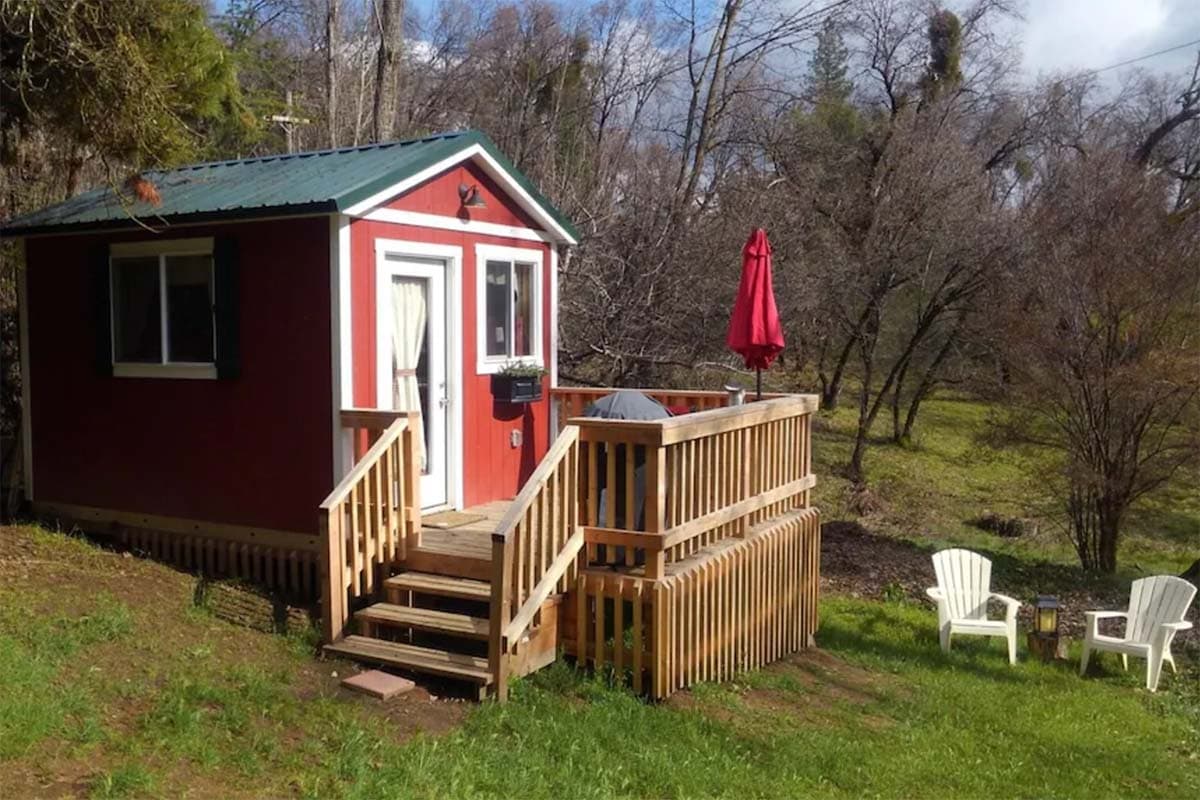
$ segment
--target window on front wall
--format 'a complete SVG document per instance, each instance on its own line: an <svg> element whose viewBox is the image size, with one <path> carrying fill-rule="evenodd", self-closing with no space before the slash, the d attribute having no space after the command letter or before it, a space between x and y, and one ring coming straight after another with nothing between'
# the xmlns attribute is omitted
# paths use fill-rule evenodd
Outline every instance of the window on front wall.
<svg viewBox="0 0 1200 800"><path fill-rule="evenodd" d="M110 259L112 318L113 360L115 364L213 364L214 357L213 259L211 253L180 253L174 254L115 256Z"/></svg>
<svg viewBox="0 0 1200 800"><path fill-rule="evenodd" d="M513 260L488 258L485 263L484 300L484 351L488 360L501 361L534 357L537 333L535 263Z"/></svg>

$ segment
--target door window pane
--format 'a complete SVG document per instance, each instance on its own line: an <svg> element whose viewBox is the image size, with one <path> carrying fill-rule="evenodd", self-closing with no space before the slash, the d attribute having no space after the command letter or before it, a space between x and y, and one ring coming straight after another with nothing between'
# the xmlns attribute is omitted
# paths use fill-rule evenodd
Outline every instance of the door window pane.
<svg viewBox="0 0 1200 800"><path fill-rule="evenodd" d="M168 311L168 362L195 362L208 363L213 361L213 328L212 261L210 255L198 256L170 256L166 258L166 271Z"/></svg>
<svg viewBox="0 0 1200 800"><path fill-rule="evenodd" d="M156 363L161 362L161 318L159 272L159 261L157 257L112 259L113 332L115 362Z"/></svg>
<svg viewBox="0 0 1200 800"><path fill-rule="evenodd" d="M531 348L533 316L533 265L517 263L514 267L516 285L514 295L514 348L512 356L525 356L533 354Z"/></svg>
<svg viewBox="0 0 1200 800"><path fill-rule="evenodd" d="M431 462L429 332L429 281L421 278L397 275L392 277L392 296L393 328L392 332L393 406L398 411L420 411L424 434L419 448L423 474L428 474L435 465Z"/></svg>
<svg viewBox="0 0 1200 800"><path fill-rule="evenodd" d="M485 319L486 353L490 356L509 356L509 333L511 317L510 292L509 282L510 262L488 260L486 267L486 308Z"/></svg>

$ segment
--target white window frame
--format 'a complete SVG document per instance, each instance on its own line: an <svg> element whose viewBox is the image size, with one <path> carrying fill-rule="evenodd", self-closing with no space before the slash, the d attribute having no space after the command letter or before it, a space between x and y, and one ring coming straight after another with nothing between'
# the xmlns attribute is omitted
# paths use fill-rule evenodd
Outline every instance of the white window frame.
<svg viewBox="0 0 1200 800"><path fill-rule="evenodd" d="M476 279L476 371L478 375L490 375L499 373L507 364L524 364L545 368L543 339L544 335L544 252L540 249L515 248L477 243L475 247ZM531 328L531 354L525 356L487 355L487 332L486 283L487 263L489 261L507 261L510 266L510 287L515 285L515 263L533 264L531 279L533 296ZM510 317L510 328L508 338L510 345L516 340L511 326L515 321L515 312Z"/></svg>
<svg viewBox="0 0 1200 800"><path fill-rule="evenodd" d="M168 329L169 317L166 274L166 256L201 255L213 256L213 239L209 237L196 238L146 242L114 243L109 248L110 336L110 351L114 377L137 378L217 379L216 361L202 362L168 362ZM160 363L132 362L119 362L116 358L116 294L114 290L113 259L157 257L158 261L160 316ZM213 351L215 359L216 347L216 321L213 313ZM212 268L212 281L215 289L215 263Z"/></svg>

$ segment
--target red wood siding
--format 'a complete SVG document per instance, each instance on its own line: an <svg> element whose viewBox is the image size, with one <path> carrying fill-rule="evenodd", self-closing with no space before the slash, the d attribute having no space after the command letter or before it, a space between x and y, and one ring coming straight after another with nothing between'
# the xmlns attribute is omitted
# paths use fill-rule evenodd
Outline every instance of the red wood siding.
<svg viewBox="0 0 1200 800"><path fill-rule="evenodd" d="M400 196L385 204L387 208L447 216L456 216L461 219L520 227L540 228L524 210L510 200L504 192L482 169L472 162L466 162L450 169L442 174L411 189ZM462 208L457 188L460 184L479 187L479 196L486 202L484 207Z"/></svg>
<svg viewBox="0 0 1200 800"><path fill-rule="evenodd" d="M517 406L492 402L490 376L476 374L476 283L475 244L486 244L542 250L543 258L542 290L543 352L550 359L550 248L546 243L358 219L351 223L354 390L355 405L376 407L376 346L375 241L378 237L462 247L462 296L448 299L462 304L462 323L463 443L464 503L469 506L492 500L514 497L548 448L549 400ZM472 208L472 220L523 226L528 224L524 214L473 165L449 170L389 203L389 207L440 215L455 215L460 206L457 190L459 182L478 183L488 206L481 211ZM509 440L513 429L522 431L522 445L513 449Z"/></svg>
<svg viewBox="0 0 1200 800"><path fill-rule="evenodd" d="M178 228L157 238L144 233L31 238L27 242L34 495L38 500L309 533L316 531L316 508L332 487L332 397L330 329L329 218L313 218ZM94 361L89 249L104 242L221 235L237 238L240 264L241 377L233 380L132 379L99 376Z"/></svg>

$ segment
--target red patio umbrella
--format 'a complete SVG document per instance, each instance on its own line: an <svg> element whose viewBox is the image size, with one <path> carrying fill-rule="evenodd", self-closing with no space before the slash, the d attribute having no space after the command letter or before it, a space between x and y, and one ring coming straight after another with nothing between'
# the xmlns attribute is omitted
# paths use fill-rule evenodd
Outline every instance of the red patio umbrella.
<svg viewBox="0 0 1200 800"><path fill-rule="evenodd" d="M743 268L737 296L730 320L727 336L727 347L743 356L747 367L756 369L756 399L761 399L761 371L768 368L784 346L784 338L773 292L771 264L771 248L764 230L759 228L753 231L743 249Z"/></svg>

